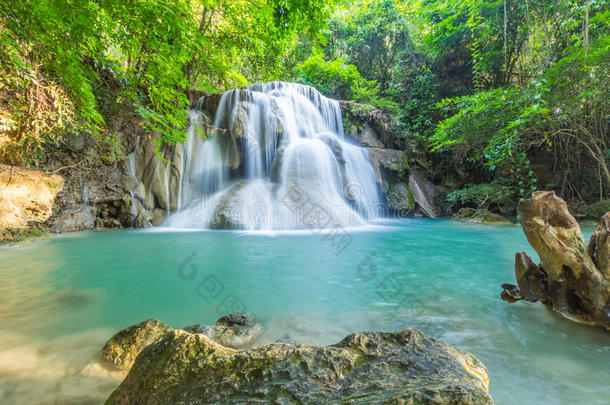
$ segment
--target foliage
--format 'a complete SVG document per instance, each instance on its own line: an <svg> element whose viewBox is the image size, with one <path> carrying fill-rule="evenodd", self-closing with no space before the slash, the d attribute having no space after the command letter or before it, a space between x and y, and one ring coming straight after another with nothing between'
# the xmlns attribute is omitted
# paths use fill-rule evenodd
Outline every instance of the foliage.
<svg viewBox="0 0 610 405"><path fill-rule="evenodd" d="M379 90L382 96L388 95L395 67L400 64L402 57L413 49L406 20L403 14L399 12L394 1L390 0L382 0L378 1L370 1L350 2L349 9L339 14L328 23L333 34L329 39L327 54L343 57L350 63L356 65L364 77L369 80L376 80L379 84Z"/></svg>
<svg viewBox="0 0 610 405"><path fill-rule="evenodd" d="M29 144L40 145L52 138L59 139L61 134L75 129L94 134L104 134L108 118L99 113L100 97L116 97L110 102L134 104L146 130L159 133L167 143L183 140L189 102L184 90L196 88L210 91L245 84L251 80L273 78L282 71L282 59L294 45L294 39L298 32L313 34L322 26L329 9L328 3L321 0L256 0L252 1L180 0L171 2L156 0L137 0L126 2L122 0L41 0L37 2L6 0L0 3L0 53L2 76L0 80L0 90L9 102L2 106L3 121L12 122L3 133L4 143L18 149L22 147L24 156L30 153ZM32 101L23 96L32 92L36 95L36 106L42 98L52 105L61 104L60 116L42 108L40 112L32 110ZM115 90L109 94L96 94L96 89L107 84L108 80L114 83Z"/></svg>
<svg viewBox="0 0 610 405"><path fill-rule="evenodd" d="M477 205L473 183L480 187L508 187L515 197L525 198L540 184L553 185L562 196L591 201L608 195L610 188L610 108L608 104L610 60L610 11L607 0L550 0L546 2L506 0L367 0L327 2L320 0L178 0L170 3L157 0L52 0L28 1L6 0L0 3L0 160L13 163L38 161L47 145L62 144L67 133L78 136L91 134L110 139L109 124L120 105L131 105L143 119L143 127L158 140L177 143L183 139L189 90L218 91L256 81L284 78L312 85L328 96L379 106L393 113L399 131L392 144L407 147L414 138L431 146L431 158L446 174L467 163L469 172L458 180L459 193L453 198Z"/></svg>
<svg viewBox="0 0 610 405"><path fill-rule="evenodd" d="M442 115L430 139L432 150L468 150L469 161L483 163L498 176L516 180L514 186L520 196L525 197L536 188L535 167L531 162L532 157L554 172L554 177L546 179L559 185L564 193L570 190L581 199L578 189L583 190L582 176L588 172L597 173L599 196L610 191L610 173L608 169L608 94L609 42L607 20L610 15L603 2L591 1L584 4L574 1L554 0L547 3L502 1L494 2L474 0L457 3L441 1L418 3L426 12L431 31L424 37L436 56L452 52L449 46L470 50L472 65L472 90L467 94L442 100L438 105Z"/></svg>
<svg viewBox="0 0 610 405"><path fill-rule="evenodd" d="M601 217L610 211L610 198L605 200L601 200L594 203L588 206L586 212L588 218L593 219L597 221L601 219Z"/></svg>
<svg viewBox="0 0 610 405"><path fill-rule="evenodd" d="M449 193L446 200L450 202L458 202L463 205L474 205L477 209L482 208L486 209L491 205L496 205L508 204L514 195L511 187L500 184L497 182L478 184L470 184L463 188Z"/></svg>
<svg viewBox="0 0 610 405"><path fill-rule="evenodd" d="M338 58L331 61L325 61L322 53L316 53L302 63L295 67L296 81L305 84L311 85L315 87L326 96L338 99L351 100L363 103L377 104L376 96L378 91L375 81L370 81L362 78L355 65L347 64L342 58Z"/></svg>

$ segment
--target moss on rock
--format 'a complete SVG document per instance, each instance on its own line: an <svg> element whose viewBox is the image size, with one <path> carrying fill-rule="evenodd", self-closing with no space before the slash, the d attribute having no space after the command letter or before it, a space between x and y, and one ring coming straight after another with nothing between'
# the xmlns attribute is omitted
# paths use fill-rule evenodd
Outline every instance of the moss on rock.
<svg viewBox="0 0 610 405"><path fill-rule="evenodd" d="M159 340L142 350L124 381L107 400L106 404L192 404L215 403L340 403L485 404L493 403L488 391L488 374L483 364L473 356L436 339L427 338L414 328L395 333L369 332L351 334L338 344L329 346L298 345L283 343L261 345L245 350L236 350L220 345L202 334L192 334L182 330L174 330L167 333Z"/></svg>

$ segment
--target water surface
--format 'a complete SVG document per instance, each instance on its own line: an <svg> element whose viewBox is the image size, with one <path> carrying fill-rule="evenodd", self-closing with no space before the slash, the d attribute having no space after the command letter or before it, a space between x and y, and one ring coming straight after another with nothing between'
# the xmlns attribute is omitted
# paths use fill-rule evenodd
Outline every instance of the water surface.
<svg viewBox="0 0 610 405"><path fill-rule="evenodd" d="M20 246L0 248L0 404L101 403L117 382L93 363L105 340L120 329L153 316L177 328L196 323L212 324L220 315L239 310L251 312L265 323L265 342L287 337L301 343L334 344L350 332L375 329L393 331L412 326L475 354L489 368L492 396L497 404L607 404L610 397L610 335L605 331L564 320L537 304L518 303L510 305L500 300L501 283L514 281L514 252L526 250L533 255L520 228L471 225L445 220L406 220L382 226L346 230L346 234L338 235L305 231L281 233L144 231L87 232L56 236Z"/></svg>

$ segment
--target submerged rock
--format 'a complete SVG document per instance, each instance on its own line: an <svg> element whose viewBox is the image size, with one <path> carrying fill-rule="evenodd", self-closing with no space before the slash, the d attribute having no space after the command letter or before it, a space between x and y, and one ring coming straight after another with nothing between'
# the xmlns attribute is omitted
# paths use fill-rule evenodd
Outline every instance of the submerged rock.
<svg viewBox="0 0 610 405"><path fill-rule="evenodd" d="M503 286L502 299L511 302L522 299L532 302L540 301L548 307L568 318L592 325L602 326L610 330L610 212L606 213L587 247L579 225L570 213L564 200L556 196L554 192L541 191L533 193L530 199L522 201L519 206L524 232L530 244L537 252L542 262L537 266L524 251L516 254L515 273L518 286L507 284Z"/></svg>
<svg viewBox="0 0 610 405"><path fill-rule="evenodd" d="M223 317L218 320L215 325L210 326L195 324L182 329L190 333L203 334L215 342L227 347L236 348L243 348L252 346L263 332L263 328L257 319L252 314L239 312L230 314Z"/></svg>
<svg viewBox="0 0 610 405"><path fill-rule="evenodd" d="M258 321L253 315L246 313L234 313L223 317L218 320L215 325L208 330L207 335L216 342L228 347L235 348L241 348L249 346L257 340L263 331L262 327Z"/></svg>
<svg viewBox="0 0 610 405"><path fill-rule="evenodd" d="M146 347L160 340L168 332L173 330L170 326L154 319L148 319L148 320L124 329L120 331L116 334L107 342L102 350L101 359L110 363L122 370L129 370L140 352Z"/></svg>
<svg viewBox="0 0 610 405"><path fill-rule="evenodd" d="M333 403L340 402L363 403L472 404L493 404L488 391L488 376L486 368L478 359L439 340L425 337L414 328L395 333L369 332L351 334L335 346L318 346L277 343L262 345L245 350L234 350L214 342L202 334L192 334L182 330L171 331L142 351L125 379L107 400L106 404L192 404L215 403Z"/></svg>

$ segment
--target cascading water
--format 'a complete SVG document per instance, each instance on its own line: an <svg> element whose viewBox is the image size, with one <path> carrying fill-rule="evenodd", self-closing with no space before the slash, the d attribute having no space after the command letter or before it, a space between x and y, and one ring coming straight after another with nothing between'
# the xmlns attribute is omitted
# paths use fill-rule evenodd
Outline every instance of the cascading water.
<svg viewBox="0 0 610 405"><path fill-rule="evenodd" d="M339 103L323 96L312 87L293 83L271 82L225 92L219 101L212 129L213 134L207 141L197 134L201 131L211 133L203 125L203 114L198 109L192 110L188 141L182 147L182 164L178 190L178 212L166 220L164 225L171 227L262 230L359 225L376 218L381 201L375 174L368 157L368 151L345 138Z"/></svg>

